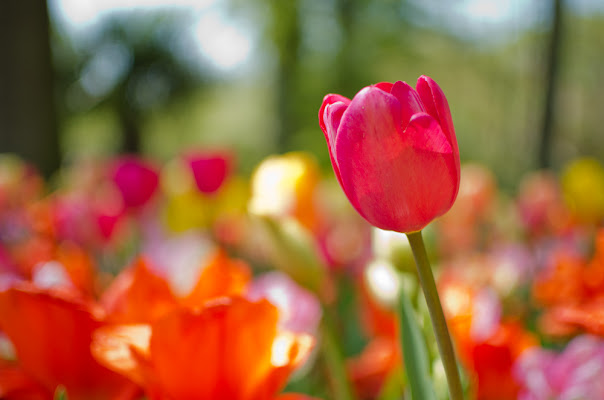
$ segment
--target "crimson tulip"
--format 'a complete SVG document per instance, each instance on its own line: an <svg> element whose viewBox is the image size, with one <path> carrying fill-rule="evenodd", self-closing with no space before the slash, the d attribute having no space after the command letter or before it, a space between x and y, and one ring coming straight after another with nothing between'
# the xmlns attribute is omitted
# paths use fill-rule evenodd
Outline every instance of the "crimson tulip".
<svg viewBox="0 0 604 400"><path fill-rule="evenodd" d="M371 224L382 229L407 233L419 231L434 219L450 209L458 193L460 178L459 151L448 103L440 87L428 76L420 76L415 90L405 82L388 83L384 82L363 88L352 100L337 94L328 94L324 99L319 112L319 121L327 142L333 168L338 181L355 209Z"/></svg>

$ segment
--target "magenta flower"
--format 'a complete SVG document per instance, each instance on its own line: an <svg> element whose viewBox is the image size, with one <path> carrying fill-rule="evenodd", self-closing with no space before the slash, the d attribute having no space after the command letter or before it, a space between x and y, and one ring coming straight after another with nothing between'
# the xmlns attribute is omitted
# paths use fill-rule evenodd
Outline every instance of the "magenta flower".
<svg viewBox="0 0 604 400"><path fill-rule="evenodd" d="M127 156L117 160L113 173L113 180L121 193L123 198L124 204L127 208L136 208L144 205L149 201L157 189L159 180L157 169L151 164L133 156Z"/></svg>
<svg viewBox="0 0 604 400"><path fill-rule="evenodd" d="M222 185L226 179L230 171L230 156L217 152L200 153L194 153L186 157L193 174L197 188L204 194L211 194L217 191Z"/></svg>
<svg viewBox="0 0 604 400"><path fill-rule="evenodd" d="M458 193L460 178L459 152L448 103L439 86L430 77L422 76L418 79L416 91L405 82L388 83L384 82L363 88L352 100L336 94L326 95L319 112L320 125L325 135L335 175L353 206L371 224L382 229L408 233L420 230L435 218L445 213L452 205Z"/></svg>

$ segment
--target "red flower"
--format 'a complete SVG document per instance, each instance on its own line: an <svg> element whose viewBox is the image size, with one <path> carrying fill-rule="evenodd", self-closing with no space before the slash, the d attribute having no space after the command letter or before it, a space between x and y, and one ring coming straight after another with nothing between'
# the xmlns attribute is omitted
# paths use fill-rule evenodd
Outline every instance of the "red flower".
<svg viewBox="0 0 604 400"><path fill-rule="evenodd" d="M319 112L320 125L325 135L335 175L353 206L367 220L373 225L383 229L401 232L419 231L435 218L445 213L452 205L457 195L460 177L459 153L453 125L447 101L439 86L430 77L422 76L418 79L416 91L405 82L388 83L384 82L364 88L351 100L336 94L326 95Z"/></svg>

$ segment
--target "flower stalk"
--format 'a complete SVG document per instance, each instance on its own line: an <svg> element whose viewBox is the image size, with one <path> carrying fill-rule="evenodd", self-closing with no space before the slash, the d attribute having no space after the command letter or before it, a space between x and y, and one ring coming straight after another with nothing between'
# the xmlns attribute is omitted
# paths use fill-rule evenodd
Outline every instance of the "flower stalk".
<svg viewBox="0 0 604 400"><path fill-rule="evenodd" d="M458 367L451 339L437 290L434 278L421 233L421 231L406 233L415 259L420 282L427 304L434 331L447 379L451 400L463 400L463 394Z"/></svg>

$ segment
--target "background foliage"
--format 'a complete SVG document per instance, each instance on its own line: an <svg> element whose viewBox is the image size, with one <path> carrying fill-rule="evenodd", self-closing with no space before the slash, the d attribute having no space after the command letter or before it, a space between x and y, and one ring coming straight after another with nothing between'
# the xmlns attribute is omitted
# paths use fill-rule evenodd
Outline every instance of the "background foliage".
<svg viewBox="0 0 604 400"><path fill-rule="evenodd" d="M230 70L218 70L208 58L200 60L188 30L193 19L186 8L136 8L108 13L91 28L73 35L50 2L50 37L61 160L68 163L85 155L105 155L121 151L140 152L165 160L193 144L234 147L240 155L240 168L247 172L268 153L295 149L312 151L327 170L329 161L317 121L317 110L325 93L338 93L351 97L363 86L380 81L406 80L411 83L422 73L433 77L447 94L456 126L462 161L478 161L492 168L504 187L513 187L522 174L540 166L538 158L542 130L554 2L540 1L517 11L518 19L496 29L487 21L460 29L465 23L459 13L451 15L445 6L439 13L439 2L343 0L294 0L286 2L273 0L224 0L215 4L231 22L248 26L254 50L246 63ZM604 24L601 12L581 13L572 1L562 4L559 64L552 117L551 162L554 170L578 155L600 156L604 149L601 130L604 125L602 88L604 84ZM32 23L24 13L22 24Z"/></svg>

